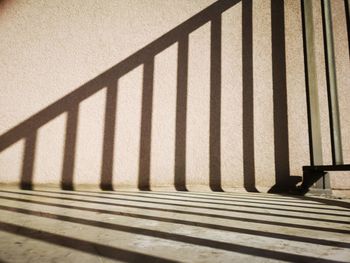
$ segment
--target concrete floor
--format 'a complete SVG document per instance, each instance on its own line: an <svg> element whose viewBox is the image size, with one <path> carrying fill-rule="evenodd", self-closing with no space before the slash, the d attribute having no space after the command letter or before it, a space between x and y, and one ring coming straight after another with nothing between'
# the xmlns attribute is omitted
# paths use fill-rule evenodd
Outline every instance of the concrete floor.
<svg viewBox="0 0 350 263"><path fill-rule="evenodd" d="M231 192L233 193L155 191L151 192L127 191L109 192L91 191L76 191L44 190L26 191L13 188L0 188L0 262L146 262L274 262L350 262L350 202L312 197L297 197L255 193Z"/></svg>

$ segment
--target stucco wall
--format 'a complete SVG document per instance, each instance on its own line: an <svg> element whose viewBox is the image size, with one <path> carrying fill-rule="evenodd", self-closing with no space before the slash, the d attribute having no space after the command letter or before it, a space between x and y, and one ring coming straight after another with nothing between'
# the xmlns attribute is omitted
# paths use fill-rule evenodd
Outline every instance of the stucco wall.
<svg viewBox="0 0 350 263"><path fill-rule="evenodd" d="M301 167L309 163L303 52L300 2L292 0L274 1L257 0L251 1L178 0L85 1L17 1L5 0L0 2L0 71L1 81L0 110L0 183L21 183L80 184L148 187L163 186L190 187L197 184L212 188L246 187L264 191L277 184L284 185L295 182L294 176L301 176ZM332 1L336 46L337 65L345 161L350 162L350 131L349 102L350 70L343 1ZM330 161L322 36L319 1L314 1L319 83L320 87L325 161Z"/></svg>

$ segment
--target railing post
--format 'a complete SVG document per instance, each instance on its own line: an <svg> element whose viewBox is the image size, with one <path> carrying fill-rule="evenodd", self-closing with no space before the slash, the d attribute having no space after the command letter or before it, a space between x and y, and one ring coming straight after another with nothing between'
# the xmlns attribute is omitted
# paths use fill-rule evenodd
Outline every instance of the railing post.
<svg viewBox="0 0 350 263"><path fill-rule="evenodd" d="M315 52L314 47L315 42L314 38L313 13L312 0L302 0L302 17L303 35L304 55L306 90L309 133L310 163L312 165L323 165L321 132L320 123L320 116L318 92L318 88L316 70ZM329 180L328 176L322 176L322 178L316 182L315 188L323 188L329 187ZM304 178L305 180L305 173Z"/></svg>
<svg viewBox="0 0 350 263"><path fill-rule="evenodd" d="M348 45L349 55L350 57L350 0L344 0L344 6L345 10L346 22L348 41Z"/></svg>
<svg viewBox="0 0 350 263"><path fill-rule="evenodd" d="M339 111L337 90L337 86L336 77L334 49L333 32L332 25L331 6L329 0L322 0L322 15L324 36L325 56L326 67L327 87L328 96L329 112L329 118L331 133L332 159L333 165L343 164L343 162L341 136L340 126Z"/></svg>
<svg viewBox="0 0 350 263"><path fill-rule="evenodd" d="M323 165L322 150L321 130L320 125L320 117L317 80L314 42L313 13L312 2L311 0L302 0L302 5L303 36L304 48L304 54L306 85L307 105L308 115L310 147L310 165Z"/></svg>

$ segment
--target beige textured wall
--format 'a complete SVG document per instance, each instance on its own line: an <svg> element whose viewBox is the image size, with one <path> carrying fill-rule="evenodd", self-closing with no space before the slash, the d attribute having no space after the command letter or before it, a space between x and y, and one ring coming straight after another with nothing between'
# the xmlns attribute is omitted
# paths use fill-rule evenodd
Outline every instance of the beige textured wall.
<svg viewBox="0 0 350 263"><path fill-rule="evenodd" d="M304 70L302 47L300 2L293 0L285 0L284 13L286 79L288 119L276 124L276 101L283 92L274 84L272 50L271 2L264 0L254 0L251 8L253 37L252 54L253 98L249 114L253 115L254 137L243 128L244 117L243 106L243 74L242 61L242 8L250 8L240 1L188 0L107 1L81 0L69 1L17 1L5 0L0 2L0 74L1 80L0 109L0 183L15 183L29 179L35 184L43 183L60 184L64 175L66 182L72 180L74 184L100 185L101 177L117 186L146 186L148 173L151 186L173 186L177 166L180 185L185 179L188 189L195 185L209 186L211 180L217 183L220 178L222 188L242 188L245 180L255 178L256 190L265 191L276 185L276 176L287 182L293 176L301 176L301 166L309 163ZM343 129L344 157L350 163L350 135L349 98L350 74L344 14L341 1L335 0L333 6L340 105L343 111L341 118ZM289 157L289 173L275 165L275 139L282 132L275 129L288 121L288 150L283 156ZM317 45L318 75L321 90L322 126L327 135L327 122L324 68L323 45ZM249 168L244 162L244 145L254 145L253 166ZM315 0L316 40L322 41L319 6ZM221 60L211 48L218 38L211 40L211 31L221 38ZM187 105L186 123L177 118L177 105ZM329 136L324 134L325 161L329 160ZM188 89L181 93L187 95L187 104L176 100L182 86ZM221 27L215 27L218 18L217 9L222 11ZM183 22L206 8L205 12L181 26ZM221 103L217 104L215 99L221 83ZM143 88L153 82L153 102L150 91ZM176 143L176 137L186 139L186 144ZM179 24L180 29L160 38ZM188 53L186 49L186 35L180 31L188 31ZM154 57L154 70L146 61ZM105 125L106 109L116 113L110 114ZM211 123L219 124L220 128L212 128ZM147 105L152 109L148 116ZM218 144L221 154L218 161ZM76 135L76 147L72 147ZM180 128L176 134L177 121ZM283 144L276 148L281 151ZM152 42L151 46L142 48ZM187 59L188 63L180 64Z"/></svg>

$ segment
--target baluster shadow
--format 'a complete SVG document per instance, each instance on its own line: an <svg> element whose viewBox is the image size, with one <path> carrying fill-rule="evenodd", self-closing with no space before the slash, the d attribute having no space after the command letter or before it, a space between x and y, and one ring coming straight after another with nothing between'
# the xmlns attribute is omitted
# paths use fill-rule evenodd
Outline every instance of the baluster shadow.
<svg viewBox="0 0 350 263"><path fill-rule="evenodd" d="M103 190L113 190L113 172L114 156L115 136L116 122L117 100L118 88L117 84L110 84L107 88L106 98L105 115L104 132L103 145L103 149L101 177L100 188Z"/></svg>
<svg viewBox="0 0 350 263"><path fill-rule="evenodd" d="M65 190L74 190L73 180L76 152L76 146L77 134L78 124L79 104L72 106L72 108L68 110L67 115L66 132L65 137L65 141L64 156L62 173L61 188Z"/></svg>
<svg viewBox="0 0 350 263"><path fill-rule="evenodd" d="M186 142L187 120L187 96L188 74L188 61L189 39L188 35L184 35L178 42L178 51L177 74L177 83L176 106L176 120L175 143L175 170L174 181L175 189L179 191L187 191L186 184Z"/></svg>
<svg viewBox="0 0 350 263"><path fill-rule="evenodd" d="M221 190L220 150L221 86L221 14L240 1L219 0L205 9L103 73L16 126L0 136L0 151L3 151L21 139L25 139L25 147L22 164L22 174L20 180L20 187L28 189L32 188L37 130L60 114L67 113L67 119L61 185L65 189L73 189L73 178L76 148L76 142L79 104L103 88L141 64L145 63L143 101L139 171L139 187L143 189L149 189L150 177L151 125L152 113L153 65L146 67L150 62L145 62L147 58L152 58L174 43L179 42L178 63L176 116L175 168L174 183L177 190L186 190L186 136L188 49L188 35L192 32L206 23L211 21L211 80L210 87L211 91L210 102L210 186L212 190ZM284 0L274 0L271 5L272 53L273 81L274 139L276 185L271 188L269 192L283 191L293 188L300 178L291 176L289 168L288 113L286 83L285 41L284 20ZM243 147L244 187L249 191L257 191L255 185L253 92L252 0L244 0L242 4L242 20L243 114ZM100 185L102 189L112 190L113 164L113 150L115 142L115 126L117 91L117 87L109 88L107 90L107 99L103 145L103 158ZM346 0L344 6L348 8ZM349 17L347 12L347 22Z"/></svg>
<svg viewBox="0 0 350 263"><path fill-rule="evenodd" d="M175 152L175 176L174 181L176 191L187 191L186 184L186 143L187 121L187 95L188 73L188 35L185 35L180 39L178 43L177 60L177 77L176 100L176 111Z"/></svg>
<svg viewBox="0 0 350 263"><path fill-rule="evenodd" d="M290 176L289 151L288 118L287 84L286 75L286 61L285 38L284 0L273 0L271 3L271 25L272 61L273 100L274 140L275 173L275 185L267 192L285 192L294 188L301 178L296 176Z"/></svg>
<svg viewBox="0 0 350 263"><path fill-rule="evenodd" d="M151 144L152 122L153 95L154 64L154 57L152 57L147 59L144 64L143 77L142 105L141 116L141 123L140 146L139 167L138 188L141 190L150 190L150 176L151 154Z"/></svg>
<svg viewBox="0 0 350 263"><path fill-rule="evenodd" d="M144 65L141 123L138 188L145 190L150 190L150 178L153 84L154 72L154 57L175 43L179 44L178 57L176 115L174 184L177 190L186 190L186 132L187 110L188 54L189 34L211 21L210 111L209 144L209 183L212 190L221 191L221 140L220 136L221 114L221 14L239 2L239 0L219 0L136 52L101 74L9 130L0 136L0 152L22 139L26 140L22 166L21 187L32 189L37 130L61 114L67 114L63 161L61 177L61 188L68 190L74 190L73 181L76 151L79 108L80 103L107 86L104 127L102 159L100 179L100 187L104 190L113 190L113 172L117 102L118 87L116 85L118 79L140 65ZM244 107L243 112L245 179L245 186L255 184L254 177L254 160L252 98L252 48L251 1L243 1L243 10L250 6L250 12L248 9L248 19L243 18L244 27L243 38L243 60L244 72L243 76L244 90L243 95Z"/></svg>
<svg viewBox="0 0 350 263"><path fill-rule="evenodd" d="M22 170L20 182L20 188L23 189L32 190L33 188L33 179L34 167L35 157L36 147L37 133L38 132L34 131L28 135L25 139L24 153L23 157L22 166Z"/></svg>
<svg viewBox="0 0 350 263"><path fill-rule="evenodd" d="M258 192L255 185L255 164L254 141L254 105L253 82L253 35L252 0L242 1L242 75L242 115L243 153L243 164L244 188L250 192Z"/></svg>
<svg viewBox="0 0 350 263"><path fill-rule="evenodd" d="M219 12L211 21L211 36L210 59L210 118L209 151L209 186L212 191L223 191L221 184L221 54L222 22L221 15Z"/></svg>

